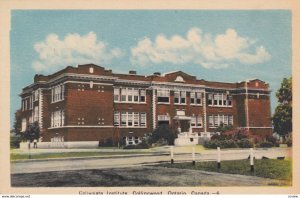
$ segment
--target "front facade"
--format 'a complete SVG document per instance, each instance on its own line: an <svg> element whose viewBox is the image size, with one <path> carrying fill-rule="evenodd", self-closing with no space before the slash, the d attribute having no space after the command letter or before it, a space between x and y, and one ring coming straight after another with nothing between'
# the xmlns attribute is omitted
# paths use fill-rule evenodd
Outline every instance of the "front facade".
<svg viewBox="0 0 300 198"><path fill-rule="evenodd" d="M131 71L127 74L116 74L102 67L92 64L75 67L69 66L51 75L35 75L34 83L24 88L20 95L22 99L22 131L26 131L27 125L38 120L41 131L41 141L48 142L68 142L95 141L104 142L108 139L115 140L124 138L127 144L135 144L140 143L145 134L152 133L160 124L168 124L182 134L195 135L201 137L208 137L215 132L220 124L231 125L235 128L246 128L253 134L266 136L272 133L270 107L270 92L268 84L258 79L235 83L209 82L179 71L163 74L157 73L147 76L137 75L135 71Z"/></svg>

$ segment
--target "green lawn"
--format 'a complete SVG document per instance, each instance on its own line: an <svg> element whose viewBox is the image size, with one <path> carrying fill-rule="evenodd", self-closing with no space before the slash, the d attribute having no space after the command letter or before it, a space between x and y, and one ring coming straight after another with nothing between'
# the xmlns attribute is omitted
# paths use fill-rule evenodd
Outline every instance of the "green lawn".
<svg viewBox="0 0 300 198"><path fill-rule="evenodd" d="M200 170L223 173L234 174L249 175L261 177L281 180L292 181L292 161L288 159L289 160L266 159L268 160L254 160L255 170L253 174L250 170L249 160L244 160L222 161L221 164L221 168L219 171L217 167L217 162L197 162L195 166L192 165L192 163L184 163L164 164L156 165L170 168L189 169Z"/></svg>
<svg viewBox="0 0 300 198"><path fill-rule="evenodd" d="M76 157L87 157L92 156L90 157L96 156L100 156L98 157L105 156L119 155L134 154L144 154L147 152L66 152L64 153L45 153L35 154L31 154L31 159L38 159L57 158ZM20 154L16 153L11 153L10 156L10 161L19 160L29 159L29 155L25 153Z"/></svg>

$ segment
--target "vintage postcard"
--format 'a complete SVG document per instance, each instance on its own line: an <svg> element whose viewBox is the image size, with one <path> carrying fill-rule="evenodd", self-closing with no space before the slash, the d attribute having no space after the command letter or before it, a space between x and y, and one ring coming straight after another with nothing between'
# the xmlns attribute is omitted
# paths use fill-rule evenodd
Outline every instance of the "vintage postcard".
<svg viewBox="0 0 300 198"><path fill-rule="evenodd" d="M70 2L46 1L42 4L35 1L1 1L1 97L2 130L1 137L1 174L5 177L0 181L2 194L50 194L103 195L190 195L245 194L299 194L299 159L297 151L299 147L297 100L298 96L299 32L296 22L299 17L299 4L294 1L254 1L242 3L234 0L210 1L172 1L168 2L130 1L113 1L109 3L102 1L74 1Z"/></svg>

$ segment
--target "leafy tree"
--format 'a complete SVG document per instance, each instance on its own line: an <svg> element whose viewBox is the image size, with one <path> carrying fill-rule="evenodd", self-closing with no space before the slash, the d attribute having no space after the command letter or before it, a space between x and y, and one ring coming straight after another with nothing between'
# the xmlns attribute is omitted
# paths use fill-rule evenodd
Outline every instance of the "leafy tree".
<svg viewBox="0 0 300 198"><path fill-rule="evenodd" d="M174 141L178 136L177 137L177 132L173 129L167 124L162 124L158 126L152 134L151 138L153 143L154 143L158 141L164 139L162 140L167 140L169 145L174 145Z"/></svg>
<svg viewBox="0 0 300 198"><path fill-rule="evenodd" d="M288 78L284 78L281 84L281 85L280 89L276 92L276 96L278 99L279 105L276 107L275 112L272 118L273 123L274 127L274 132L278 133L280 135L284 136L292 132L292 77Z"/></svg>
<svg viewBox="0 0 300 198"><path fill-rule="evenodd" d="M229 125L224 125L223 123L219 123L221 124L214 130L217 132L221 132L221 133L232 130L233 128L233 127Z"/></svg>
<svg viewBox="0 0 300 198"><path fill-rule="evenodd" d="M22 122L21 115L21 111L20 109L16 111L15 114L15 119L13 127L14 125L14 132L16 133L20 133L21 129Z"/></svg>
<svg viewBox="0 0 300 198"><path fill-rule="evenodd" d="M34 123L28 125L28 126L24 134L24 138L27 140L31 141L31 142L35 139L39 139L40 135L40 130L38 122L34 122Z"/></svg>
<svg viewBox="0 0 300 198"><path fill-rule="evenodd" d="M21 110L17 110L15 113L15 118L13 128L14 129L10 130L10 147L13 148L18 148L19 146L20 141L21 143L22 135L24 133L19 132L21 131Z"/></svg>
<svg viewBox="0 0 300 198"><path fill-rule="evenodd" d="M284 136L291 132L292 132L292 106L285 105L281 104L279 104L276 108L272 119L273 121L274 128L274 132L278 133L280 135Z"/></svg>

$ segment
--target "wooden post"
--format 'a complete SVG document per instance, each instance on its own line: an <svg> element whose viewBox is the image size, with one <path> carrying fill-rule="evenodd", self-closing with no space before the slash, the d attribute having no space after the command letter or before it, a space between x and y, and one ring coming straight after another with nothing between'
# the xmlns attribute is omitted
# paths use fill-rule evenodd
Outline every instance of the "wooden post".
<svg viewBox="0 0 300 198"><path fill-rule="evenodd" d="M173 154L174 150L173 152L173 146L170 147L171 159L171 164L175 163L174 162L174 152Z"/></svg>
<svg viewBox="0 0 300 198"><path fill-rule="evenodd" d="M221 154L220 147L217 147L217 168L220 169L221 167Z"/></svg>
<svg viewBox="0 0 300 198"><path fill-rule="evenodd" d="M192 165L195 166L195 147L193 147L192 150Z"/></svg>
<svg viewBox="0 0 300 198"><path fill-rule="evenodd" d="M250 162L251 172L254 172L254 161L253 148L250 148Z"/></svg>

